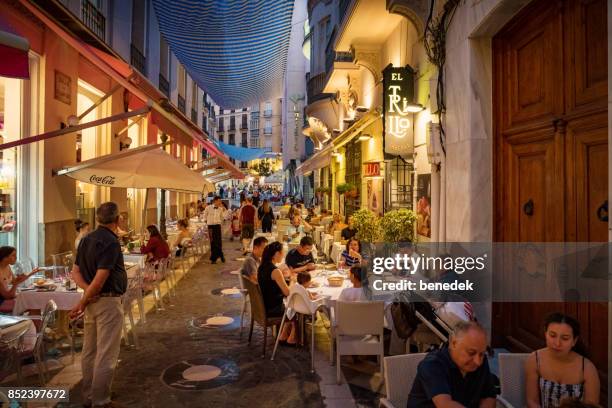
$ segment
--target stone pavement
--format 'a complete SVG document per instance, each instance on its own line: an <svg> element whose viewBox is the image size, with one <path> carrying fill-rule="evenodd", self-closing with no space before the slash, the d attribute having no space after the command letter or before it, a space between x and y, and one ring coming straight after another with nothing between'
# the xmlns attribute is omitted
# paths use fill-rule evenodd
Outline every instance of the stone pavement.
<svg viewBox="0 0 612 408"><path fill-rule="evenodd" d="M240 295L222 294L222 290L238 287L238 277L230 272L239 269L241 256L238 242L223 241L227 264L198 262L179 281L176 289L177 297L165 297L165 311L153 310L151 299L147 299L148 309L147 322L136 324L140 344L138 348L123 346L113 386L113 399L128 407L296 407L375 407L384 388L379 374L372 374L378 369L375 361L361 360L353 364L343 361L343 380L341 385L336 384L336 367L329 364L329 339L321 321L316 324L315 374L310 373L310 354L308 348L280 347L274 361L269 361L274 341L269 331L266 360L261 358L263 332L256 323L251 345L247 344L250 315L246 315L242 337L239 322L242 299ZM70 403L60 403L59 407L80 407L82 402L80 392L80 354L72 365L68 358L62 358L65 368L51 380L51 384L71 384ZM203 327L210 317L229 317L235 319L229 326Z"/></svg>

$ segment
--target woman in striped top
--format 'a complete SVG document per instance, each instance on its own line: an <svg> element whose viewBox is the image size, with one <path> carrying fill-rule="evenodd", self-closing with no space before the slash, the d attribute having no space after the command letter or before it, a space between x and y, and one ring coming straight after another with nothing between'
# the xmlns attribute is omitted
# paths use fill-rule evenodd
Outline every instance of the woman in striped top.
<svg viewBox="0 0 612 408"><path fill-rule="evenodd" d="M564 400L576 399L588 403L599 404L600 384L597 370L593 363L584 356L586 350L579 339L580 327L578 320L560 313L553 313L546 319L545 326L546 347L536 351L529 356L525 365L526 375L527 407L532 408L555 408L560 407Z"/></svg>
<svg viewBox="0 0 612 408"><path fill-rule="evenodd" d="M346 245L346 249L342 253L340 257L340 268L350 268L356 265L360 265L362 261L361 250L361 245L359 240L355 238L350 238Z"/></svg>

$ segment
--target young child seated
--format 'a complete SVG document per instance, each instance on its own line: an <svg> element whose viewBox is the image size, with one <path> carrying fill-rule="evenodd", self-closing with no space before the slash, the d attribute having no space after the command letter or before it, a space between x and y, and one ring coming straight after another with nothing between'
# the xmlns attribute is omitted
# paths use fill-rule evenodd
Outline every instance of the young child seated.
<svg viewBox="0 0 612 408"><path fill-rule="evenodd" d="M350 288L344 288L341 292L338 300L343 301L363 301L367 299L363 290L362 283L362 274L363 272L361 266L352 266L349 272L349 278L354 287Z"/></svg>
<svg viewBox="0 0 612 408"><path fill-rule="evenodd" d="M310 274L306 272L301 272L297 274L297 283L307 289L312 286L312 279ZM313 299L313 300L317 298L316 294L309 291L308 292L309 294L311 299Z"/></svg>

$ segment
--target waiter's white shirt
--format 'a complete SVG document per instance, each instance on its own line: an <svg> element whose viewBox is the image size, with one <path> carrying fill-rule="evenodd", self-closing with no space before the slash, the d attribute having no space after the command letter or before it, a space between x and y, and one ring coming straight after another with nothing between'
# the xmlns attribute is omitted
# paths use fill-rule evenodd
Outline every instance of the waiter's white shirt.
<svg viewBox="0 0 612 408"><path fill-rule="evenodd" d="M215 225L221 225L223 221L226 211L224 206L215 207L214 205L210 205L205 208L203 215L205 221L208 226Z"/></svg>

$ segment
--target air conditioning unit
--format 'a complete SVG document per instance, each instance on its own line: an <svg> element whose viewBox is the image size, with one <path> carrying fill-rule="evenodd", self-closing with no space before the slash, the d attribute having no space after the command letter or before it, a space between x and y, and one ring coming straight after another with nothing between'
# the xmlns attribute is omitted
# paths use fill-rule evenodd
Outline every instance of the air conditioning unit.
<svg viewBox="0 0 612 408"><path fill-rule="evenodd" d="M428 162L431 164L439 164L442 158L443 152L440 140L440 127L438 123L429 122L427 126L427 135L426 139L427 143L427 148Z"/></svg>

